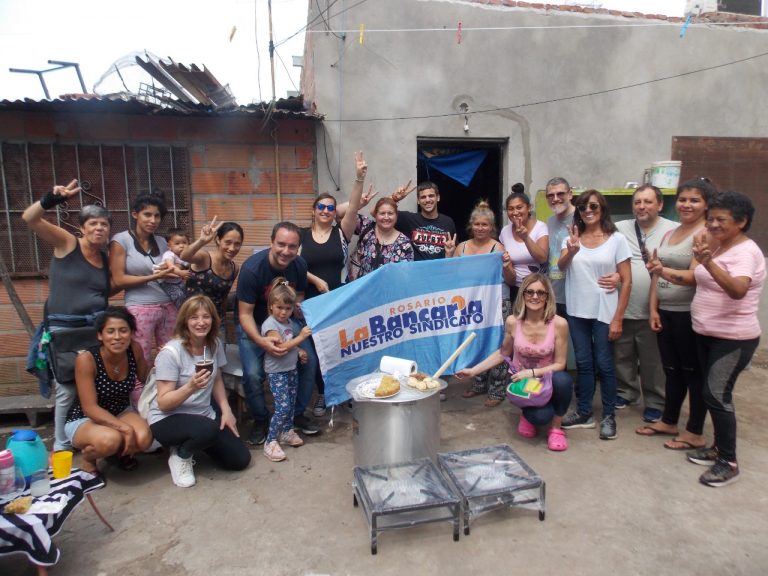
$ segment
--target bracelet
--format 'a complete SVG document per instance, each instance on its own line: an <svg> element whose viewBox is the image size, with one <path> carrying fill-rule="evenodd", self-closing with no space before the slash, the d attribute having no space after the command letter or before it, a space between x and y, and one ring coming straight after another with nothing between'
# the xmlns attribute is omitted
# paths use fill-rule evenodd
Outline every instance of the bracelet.
<svg viewBox="0 0 768 576"><path fill-rule="evenodd" d="M363 183L364 181L364 177L363 179L357 178L356 177L355 182L359 183Z"/></svg>
<svg viewBox="0 0 768 576"><path fill-rule="evenodd" d="M54 207L67 201L67 197L62 195L58 195L51 191L47 193L40 199L40 203L44 210L48 210Z"/></svg>

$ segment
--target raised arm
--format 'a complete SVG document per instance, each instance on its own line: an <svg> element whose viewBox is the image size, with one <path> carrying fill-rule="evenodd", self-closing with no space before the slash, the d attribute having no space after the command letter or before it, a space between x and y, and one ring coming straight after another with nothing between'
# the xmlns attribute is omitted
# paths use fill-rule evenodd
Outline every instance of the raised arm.
<svg viewBox="0 0 768 576"><path fill-rule="evenodd" d="M569 236L565 247L561 252L558 262L558 268L561 270L566 270L573 258L580 249L580 236L578 228L574 223L569 230Z"/></svg>
<svg viewBox="0 0 768 576"><path fill-rule="evenodd" d="M80 191L77 180L73 180L66 186L57 185L53 187L52 191L45 194L40 201L36 201L23 212L22 218L33 232L43 241L53 246L55 257L63 257L74 249L77 238L72 234L58 226L47 221L44 217L45 211L65 202Z"/></svg>
<svg viewBox="0 0 768 576"><path fill-rule="evenodd" d="M751 278L747 276L732 276L715 262L712 256L712 250L706 237L704 235L694 239L693 252L694 256L699 262L709 273L716 282L730 298L737 300L742 299L747 293L751 282Z"/></svg>
<svg viewBox="0 0 768 576"><path fill-rule="evenodd" d="M356 177L350 195L345 212L341 218L340 225L346 239L350 239L354 233L357 222L357 213L361 206L361 202L363 193L363 189L368 167L363 157L363 152L358 150L355 154Z"/></svg>
<svg viewBox="0 0 768 576"><path fill-rule="evenodd" d="M208 267L210 258L209 254L199 252L204 246L213 241L219 228L224 222L216 222L217 218L216 214L210 223L202 226L200 237L191 244L187 246L180 256L180 258L194 267L204 269Z"/></svg>

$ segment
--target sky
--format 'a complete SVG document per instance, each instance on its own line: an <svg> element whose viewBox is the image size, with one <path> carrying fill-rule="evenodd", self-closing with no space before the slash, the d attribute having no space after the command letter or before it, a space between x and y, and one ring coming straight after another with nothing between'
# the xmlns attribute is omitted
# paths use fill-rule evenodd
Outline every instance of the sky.
<svg viewBox="0 0 768 576"><path fill-rule="evenodd" d="M9 73L9 68L44 70L51 67L47 60L78 62L88 91L119 60L132 53L146 51L160 58L172 57L176 63L205 65L222 84L228 84L239 104L268 101L272 99L272 91L269 56L268 0L132 0L120 2L112 0L0 0L0 100L44 99L45 95L36 74ZM276 46L275 69L276 98L284 98L288 91L299 90L301 69L293 66L293 56L303 55L304 33L282 43L306 25L309 0L272 0L273 35ZM603 0L599 1L571 2L607 8L682 16L686 0ZM63 93L82 92L76 73L71 67L44 75L52 99ZM115 73L99 86L99 93L122 91L122 84ZM125 69L126 84L132 88L147 76L136 67Z"/></svg>

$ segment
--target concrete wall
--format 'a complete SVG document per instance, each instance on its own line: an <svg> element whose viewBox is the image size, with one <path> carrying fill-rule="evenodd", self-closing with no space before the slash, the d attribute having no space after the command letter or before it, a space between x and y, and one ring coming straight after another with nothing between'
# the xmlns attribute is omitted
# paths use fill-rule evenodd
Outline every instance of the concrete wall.
<svg viewBox="0 0 768 576"><path fill-rule="evenodd" d="M334 30L350 30L343 41L326 31L322 18L317 20L308 36L305 60L305 96L325 118L318 140L318 190L334 190L330 174L347 191L353 178L352 151L363 148L369 163L369 180L387 192L416 175L416 137L481 138L509 138L504 162L504 191L517 180L535 191L554 175L566 176L574 186L606 188L622 187L626 181L638 181L651 162L670 159L672 136L765 136L768 132L768 112L764 103L768 74L765 57L654 83L649 82L765 53L766 30L692 26L681 40L681 24L655 18L554 10L505 6L501 1L394 0L356 4L347 0L333 4L327 19ZM455 116L462 101L470 105L469 133L463 131L464 116ZM643 85L581 98L572 97L636 84ZM367 30L362 46L356 31L363 22ZM459 45L455 29L461 20L463 29ZM528 29L470 30L490 27ZM318 13L311 5L310 22ZM558 30L536 27L569 26Z"/></svg>
<svg viewBox="0 0 768 576"><path fill-rule="evenodd" d="M272 227L278 220L274 136L278 142L282 218L304 226L308 223L315 194L315 121L308 119L282 119L263 129L263 119L248 115L208 117L169 116L157 117L142 115L0 111L0 142L45 142L93 144L170 144L188 147L194 233L196 238L202 225L214 215L221 221L230 220L238 222L244 228L245 242L238 259L239 264L252 253L254 247L268 244ZM24 361L29 339L5 289L0 287L0 395L35 391L37 382L24 371ZM48 292L47 279L14 279L14 286L34 323L41 321L43 306ZM112 301L122 300L120 293Z"/></svg>

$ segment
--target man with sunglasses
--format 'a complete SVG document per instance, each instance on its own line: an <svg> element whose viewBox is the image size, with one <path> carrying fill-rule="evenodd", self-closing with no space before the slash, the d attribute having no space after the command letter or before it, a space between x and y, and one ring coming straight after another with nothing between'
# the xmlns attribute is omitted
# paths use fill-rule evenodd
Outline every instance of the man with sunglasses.
<svg viewBox="0 0 768 576"><path fill-rule="evenodd" d="M632 197L632 209L634 218L616 223L618 231L625 236L631 249L632 288L628 306L625 313L622 336L613 343L617 381L617 395L616 408L621 409L642 399L644 403L643 421L650 423L661 420L664 403L665 378L656 341L656 334L651 330L649 322L649 293L651 278L646 268L646 262L658 247L666 234L677 227L677 223L660 216L663 205L663 196L660 189L651 185L643 185L636 189Z"/></svg>
<svg viewBox="0 0 768 576"><path fill-rule="evenodd" d="M545 188L545 197L549 206L553 213L547 221L547 225L549 233L549 277L555 293L557 314L563 318L567 318L565 295L565 271L559 269L558 264L563 242L568 236L573 223L573 216L575 209L571 201L573 196L571 188L567 180L561 177L555 177L548 181Z"/></svg>

